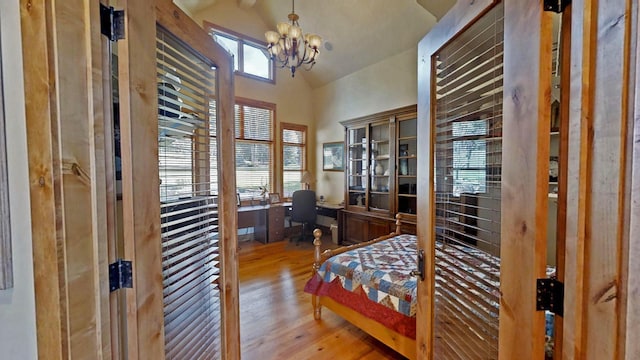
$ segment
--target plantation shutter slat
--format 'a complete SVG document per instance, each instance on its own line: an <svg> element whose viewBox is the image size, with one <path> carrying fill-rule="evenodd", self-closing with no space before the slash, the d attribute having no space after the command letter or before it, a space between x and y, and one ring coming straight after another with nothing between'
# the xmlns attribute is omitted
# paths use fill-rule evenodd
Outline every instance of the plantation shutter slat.
<svg viewBox="0 0 640 360"><path fill-rule="evenodd" d="M435 344L434 359L498 359L500 259L500 225L502 146L503 5L498 4L436 53L437 64L434 68L436 85L435 120L435 207L436 211L435 278Z"/></svg>
<svg viewBox="0 0 640 360"><path fill-rule="evenodd" d="M217 174L217 160L215 152L215 105L216 71L215 66L158 26L156 48L157 60L159 152L161 215L165 349L167 359L221 359L221 325L219 280L220 274L220 250L218 245Z"/></svg>

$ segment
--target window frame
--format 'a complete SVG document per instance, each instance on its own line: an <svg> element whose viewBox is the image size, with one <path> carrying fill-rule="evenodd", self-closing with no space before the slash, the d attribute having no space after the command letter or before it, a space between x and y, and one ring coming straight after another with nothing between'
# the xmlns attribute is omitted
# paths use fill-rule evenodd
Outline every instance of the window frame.
<svg viewBox="0 0 640 360"><path fill-rule="evenodd" d="M244 72L244 50L243 46L246 45L262 48L268 56L267 42L256 39L210 22L204 21L205 28L212 38L213 40L213 33L217 33L221 35L237 42L238 48L238 69L234 69L235 74L251 79L263 82L274 84L276 83L276 70L275 63L271 57L267 56L269 60L269 78L266 78Z"/></svg>
<svg viewBox="0 0 640 360"><path fill-rule="evenodd" d="M280 151L281 159L279 172L282 180L280 183L280 194L282 194L282 198L286 200L290 200L291 196L285 196L284 187L285 172L284 165L284 151L285 145L290 146L297 146L303 148L302 167L300 171L301 175L306 171L308 171L308 140L309 136L308 131L308 125L281 122L280 125ZM285 130L300 131L303 133L303 144L285 142L283 134Z"/></svg>
<svg viewBox="0 0 640 360"><path fill-rule="evenodd" d="M244 123L242 115L241 118L241 123L239 127L239 134L234 134L236 145L236 153L238 144L267 144L269 148L270 163L269 170L269 178L266 185L271 188L271 193L276 181L275 174L275 166L276 162L275 155L275 143L276 133L275 135L277 121L276 118L276 104L253 99L236 97L234 107L239 106L241 110L243 106L247 106L256 108L269 110L272 114L270 134L270 140L244 139ZM254 199L254 196L247 197L240 194L240 200L247 200ZM237 176L237 167L234 163L234 167ZM237 178L236 180L236 190L237 188Z"/></svg>

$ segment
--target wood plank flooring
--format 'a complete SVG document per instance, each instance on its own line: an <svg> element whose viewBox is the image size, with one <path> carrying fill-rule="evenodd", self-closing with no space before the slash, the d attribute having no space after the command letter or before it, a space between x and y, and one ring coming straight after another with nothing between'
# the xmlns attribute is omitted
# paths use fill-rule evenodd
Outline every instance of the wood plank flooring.
<svg viewBox="0 0 640 360"><path fill-rule="evenodd" d="M314 321L310 296L302 290L310 276L313 254L312 246L307 244L295 245L285 240L265 245L254 241L240 243L239 257L240 269L240 310L242 359L252 360L281 359L333 359L337 360L362 359L405 359L402 356L333 313L327 309L323 309L322 321ZM332 247L330 237L325 237L322 243Z"/></svg>

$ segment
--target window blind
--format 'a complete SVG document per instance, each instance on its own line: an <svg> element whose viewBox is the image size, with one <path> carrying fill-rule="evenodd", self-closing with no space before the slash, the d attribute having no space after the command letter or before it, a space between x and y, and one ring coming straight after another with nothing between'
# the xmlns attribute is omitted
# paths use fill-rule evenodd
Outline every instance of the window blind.
<svg viewBox="0 0 640 360"><path fill-rule="evenodd" d="M159 26L157 30L156 54L157 59L159 154L162 259L165 338L166 359L208 359L221 358L220 296L218 280L220 273L218 239L218 216L216 204L217 182L216 166L215 137L215 94L216 74L212 63L195 53Z"/></svg>
<svg viewBox="0 0 640 360"><path fill-rule="evenodd" d="M500 255L501 152L502 134L503 5L498 4L438 52L436 56L434 72L436 94L435 115L436 263L436 319L435 330L436 342L435 357L439 359L498 359L498 335Z"/></svg>
<svg viewBox="0 0 640 360"><path fill-rule="evenodd" d="M274 116L273 105L247 101L237 101L235 108L236 156L236 175L237 189L241 199L257 199L261 197L264 189L273 192L273 132Z"/></svg>
<svg viewBox="0 0 640 360"><path fill-rule="evenodd" d="M291 197L294 191L302 189L302 185L301 181L303 172L306 168L306 126L291 124L282 124L282 138L283 184L283 197Z"/></svg>

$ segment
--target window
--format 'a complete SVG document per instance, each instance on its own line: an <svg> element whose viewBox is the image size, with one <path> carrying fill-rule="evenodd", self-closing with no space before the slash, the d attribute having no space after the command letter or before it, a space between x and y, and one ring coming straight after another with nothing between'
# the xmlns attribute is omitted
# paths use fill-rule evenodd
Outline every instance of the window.
<svg viewBox="0 0 640 360"><path fill-rule="evenodd" d="M452 166L453 186L453 195L458 197L462 193L470 193L474 194L486 192L486 172L487 162L486 160L487 148L485 139L487 135L487 125L485 120L475 120L452 123L452 133L453 139L465 139L463 140L453 140L453 162Z"/></svg>
<svg viewBox="0 0 640 360"><path fill-rule="evenodd" d="M291 197L294 191L301 189L303 184L301 182L303 172L306 170L306 143L307 127L302 125L282 123L281 127L282 129L282 169L283 187L282 191L283 197Z"/></svg>
<svg viewBox="0 0 640 360"><path fill-rule="evenodd" d="M215 41L227 49L234 57L234 68L237 74L264 81L275 82L274 72L274 65L266 49L266 43L229 30L210 23L205 23L209 28L209 32Z"/></svg>
<svg viewBox="0 0 640 360"><path fill-rule="evenodd" d="M236 98L235 113L236 159L236 186L241 199L258 198L263 196L265 192L273 191L273 132L275 105L251 100Z"/></svg>

